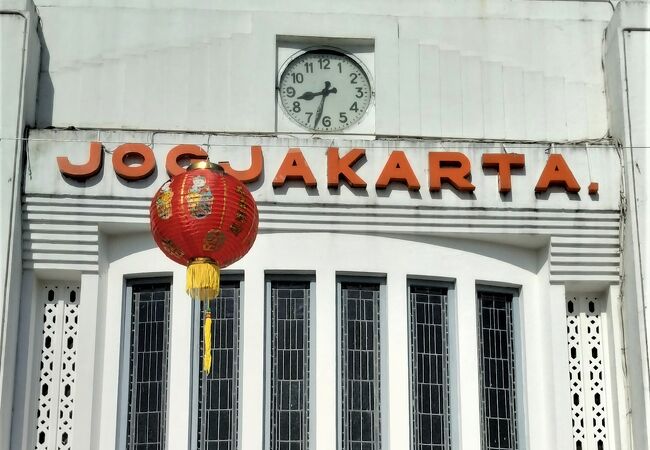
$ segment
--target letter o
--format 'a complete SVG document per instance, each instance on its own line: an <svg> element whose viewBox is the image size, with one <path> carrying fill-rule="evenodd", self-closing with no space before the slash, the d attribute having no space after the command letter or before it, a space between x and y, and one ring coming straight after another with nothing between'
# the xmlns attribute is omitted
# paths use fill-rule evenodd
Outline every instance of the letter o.
<svg viewBox="0 0 650 450"><path fill-rule="evenodd" d="M127 181L133 181L146 178L152 174L156 167L155 157L151 148L144 144L138 143L125 143L116 148L113 153L112 160L114 170L117 175ZM129 156L138 156L143 159L140 165L130 166L124 162Z"/></svg>

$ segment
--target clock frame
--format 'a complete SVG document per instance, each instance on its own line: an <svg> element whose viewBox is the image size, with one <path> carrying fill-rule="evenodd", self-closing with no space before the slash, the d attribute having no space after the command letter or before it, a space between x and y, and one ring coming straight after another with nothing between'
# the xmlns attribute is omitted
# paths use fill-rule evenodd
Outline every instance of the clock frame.
<svg viewBox="0 0 650 450"><path fill-rule="evenodd" d="M352 55L339 49L323 47L305 49L295 54L286 62L279 75L277 88L278 102L284 115L301 128L312 132L325 133L337 133L354 127L364 120L374 101L374 91L371 77L363 63Z"/></svg>

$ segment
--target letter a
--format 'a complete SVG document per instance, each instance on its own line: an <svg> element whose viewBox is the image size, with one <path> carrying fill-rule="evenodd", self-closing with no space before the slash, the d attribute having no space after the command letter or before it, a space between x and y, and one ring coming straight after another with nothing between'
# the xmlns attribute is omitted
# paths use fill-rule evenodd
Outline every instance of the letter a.
<svg viewBox="0 0 650 450"><path fill-rule="evenodd" d="M580 191L580 187L562 155L558 154L551 154L535 187L535 192L546 192L549 186L563 186L567 192L576 193Z"/></svg>
<svg viewBox="0 0 650 450"><path fill-rule="evenodd" d="M284 185L287 180L300 180L308 187L316 187L317 183L315 178L300 149L298 148L290 148L285 157L272 183L273 187L279 187Z"/></svg>

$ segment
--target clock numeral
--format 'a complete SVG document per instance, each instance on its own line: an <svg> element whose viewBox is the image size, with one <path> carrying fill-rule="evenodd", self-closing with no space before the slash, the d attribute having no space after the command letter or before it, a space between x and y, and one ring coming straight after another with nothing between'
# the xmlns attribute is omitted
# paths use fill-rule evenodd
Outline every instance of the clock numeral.
<svg viewBox="0 0 650 450"><path fill-rule="evenodd" d="M349 110L351 111L358 112L358 108L356 100L350 107Z"/></svg>
<svg viewBox="0 0 650 450"><path fill-rule="evenodd" d="M357 94L354 96L357 98L362 98L364 94L363 93L363 88L359 87L356 87Z"/></svg>
<svg viewBox="0 0 650 450"><path fill-rule="evenodd" d="M301 83L304 81L304 77L302 73L291 73L293 83Z"/></svg>
<svg viewBox="0 0 650 450"><path fill-rule="evenodd" d="M304 113L308 116L307 121L307 123L309 123L314 113L310 112L309 112Z"/></svg>
<svg viewBox="0 0 650 450"><path fill-rule="evenodd" d="M350 75L351 80L351 84L357 84L356 79L357 81L358 75L359 74L353 73L348 74Z"/></svg>
<svg viewBox="0 0 650 450"><path fill-rule="evenodd" d="M295 89L292 87L288 87L285 92L289 98L293 98L295 95Z"/></svg>
<svg viewBox="0 0 650 450"><path fill-rule="evenodd" d="M338 62L339 73L342 73L342 63L340 62Z"/></svg>
<svg viewBox="0 0 650 450"><path fill-rule="evenodd" d="M322 119L322 124L326 127L330 127L331 125L331 118L328 116L324 116Z"/></svg>
<svg viewBox="0 0 650 450"><path fill-rule="evenodd" d="M326 58L319 58L318 60L320 68L320 69L325 70L329 70L330 68L330 60Z"/></svg>
<svg viewBox="0 0 650 450"><path fill-rule="evenodd" d="M348 120L347 116L345 112L340 112L339 116L339 121L342 123L346 123Z"/></svg>
<svg viewBox="0 0 650 450"><path fill-rule="evenodd" d="M306 73L313 73L313 62L307 62L304 64L305 66Z"/></svg>
<svg viewBox="0 0 650 450"><path fill-rule="evenodd" d="M301 107L300 102L296 101L294 103L293 101L293 106L292 110L297 113L301 111Z"/></svg>

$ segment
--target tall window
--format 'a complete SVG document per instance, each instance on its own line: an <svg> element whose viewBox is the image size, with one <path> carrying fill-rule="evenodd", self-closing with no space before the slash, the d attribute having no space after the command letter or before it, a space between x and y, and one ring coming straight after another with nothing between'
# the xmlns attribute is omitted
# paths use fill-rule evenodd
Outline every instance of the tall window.
<svg viewBox="0 0 650 450"><path fill-rule="evenodd" d="M212 367L209 375L204 372L201 365L197 365L198 377L198 441L197 446L198 450L233 450L237 449L238 401L238 382L240 281L222 280L220 294L216 301L201 302L201 319L207 307L211 308L212 316ZM200 344L199 348L203 350L203 320L197 320L199 327Z"/></svg>
<svg viewBox="0 0 650 450"><path fill-rule="evenodd" d="M128 285L130 308L129 375L127 432L127 450L163 450L165 443L165 434L167 387L170 287L170 282L135 282Z"/></svg>
<svg viewBox="0 0 650 450"><path fill-rule="evenodd" d="M270 286L270 359L271 375L270 398L270 450L306 450L308 446L309 416L309 315L310 283L306 281L271 281Z"/></svg>
<svg viewBox="0 0 650 450"><path fill-rule="evenodd" d="M342 282L341 286L340 303L341 325L341 436L343 450L380 450L380 424L379 329L380 285L376 283Z"/></svg>
<svg viewBox="0 0 650 450"><path fill-rule="evenodd" d="M517 449L514 345L512 309L513 298L512 294L484 291L478 291L478 300L479 342L481 378L482 434L482 445L485 450L508 450Z"/></svg>
<svg viewBox="0 0 650 450"><path fill-rule="evenodd" d="M411 284L410 289L411 354L413 429L413 450L446 450L450 448L449 378L448 367L448 331L447 308L447 288Z"/></svg>

